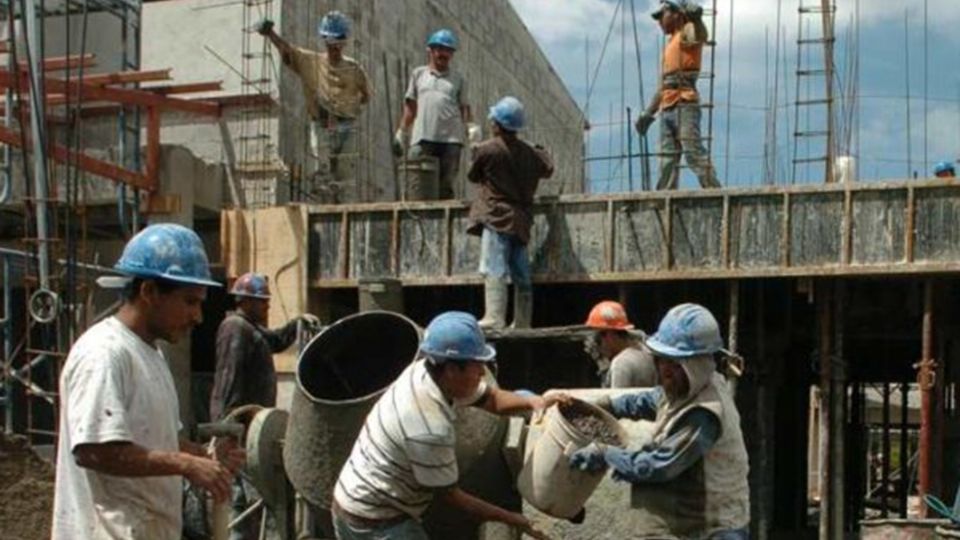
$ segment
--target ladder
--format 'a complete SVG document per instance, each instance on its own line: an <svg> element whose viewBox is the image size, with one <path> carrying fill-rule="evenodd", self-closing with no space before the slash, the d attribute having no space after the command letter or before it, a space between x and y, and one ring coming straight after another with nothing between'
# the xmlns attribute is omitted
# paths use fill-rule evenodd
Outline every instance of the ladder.
<svg viewBox="0 0 960 540"><path fill-rule="evenodd" d="M799 168L809 171L811 164L823 163L825 183L833 180L833 161L835 156L834 125L834 73L833 50L835 42L834 29L834 17L836 10L834 0L799 0L798 15L798 24L794 146L793 150L791 183L797 183Z"/></svg>

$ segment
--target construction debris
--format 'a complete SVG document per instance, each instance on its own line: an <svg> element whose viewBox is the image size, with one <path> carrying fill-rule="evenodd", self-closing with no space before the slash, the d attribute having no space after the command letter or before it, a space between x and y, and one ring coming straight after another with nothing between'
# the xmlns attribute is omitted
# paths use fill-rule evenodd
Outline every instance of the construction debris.
<svg viewBox="0 0 960 540"><path fill-rule="evenodd" d="M33 540L49 538L53 503L55 473L52 465L37 455L29 445L25 437L17 435L5 435L0 431L0 497L4 502L0 507L0 521L3 525L3 537L8 540Z"/></svg>

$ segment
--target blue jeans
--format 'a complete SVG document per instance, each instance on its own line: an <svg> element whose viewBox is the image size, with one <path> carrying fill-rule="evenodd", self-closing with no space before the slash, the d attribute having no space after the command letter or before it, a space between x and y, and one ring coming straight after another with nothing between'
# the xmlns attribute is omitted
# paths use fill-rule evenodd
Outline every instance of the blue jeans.
<svg viewBox="0 0 960 540"><path fill-rule="evenodd" d="M681 154L685 157L687 164L697 177L703 188L716 188L720 187L708 153L703 143L700 130L701 111L699 103L680 103L675 106L660 112L660 135L661 171L657 189L677 189L679 182L679 165Z"/></svg>
<svg viewBox="0 0 960 540"><path fill-rule="evenodd" d="M333 512L333 523L337 540L430 540L420 523L411 517L400 522L380 527L361 527L352 525L335 512Z"/></svg>
<svg viewBox="0 0 960 540"><path fill-rule="evenodd" d="M480 273L489 278L505 279L509 276L518 290L529 291L532 287L531 273L526 244L521 243L515 235L499 233L485 227L482 233L481 242Z"/></svg>
<svg viewBox="0 0 960 540"><path fill-rule="evenodd" d="M732 529L720 531L714 533L708 537L708 540L749 540L749 531L747 527L739 529Z"/></svg>

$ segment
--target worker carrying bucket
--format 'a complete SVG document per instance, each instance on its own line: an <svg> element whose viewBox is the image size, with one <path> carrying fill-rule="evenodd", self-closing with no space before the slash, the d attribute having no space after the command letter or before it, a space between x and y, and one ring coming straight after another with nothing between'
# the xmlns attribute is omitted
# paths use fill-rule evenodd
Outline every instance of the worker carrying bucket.
<svg viewBox="0 0 960 540"><path fill-rule="evenodd" d="M707 29L702 20L703 8L690 0L662 0L652 16L658 23L668 39L663 51L662 66L662 77L658 89L646 109L636 120L636 129L643 137L660 112L660 176L656 189L677 189L679 182L679 163L682 152L688 165L704 188L718 188L720 185L700 131L701 107L696 86L700 73L703 48L709 38Z"/></svg>
<svg viewBox="0 0 960 540"><path fill-rule="evenodd" d="M687 303L676 306L663 318L656 333L645 342L654 355L658 372L659 386L651 390L601 400L598 405L609 410L615 417L654 421L652 442L635 451L597 442L573 453L569 460L570 468L585 471L613 468L613 478L632 483L632 506L644 516L633 538L704 538L712 540L744 540L748 538L749 511L748 461L740 426L740 417L725 379L717 372L714 355L724 350L718 325L712 314L702 306Z"/></svg>
<svg viewBox="0 0 960 540"><path fill-rule="evenodd" d="M459 473L455 450L455 421L457 408L472 406L500 415L542 410L554 404L569 401L569 396L560 393L549 398L519 395L485 383L487 367L495 361L496 351L487 343L475 317L467 313L454 311L441 314L432 320L426 329L420 347L420 355L385 392L371 411L336 484L332 511L336 537L341 540L406 539L427 540L420 518L427 507L436 499L462 511L479 522L495 521L510 525L535 538L545 538L526 517L479 499L457 487Z"/></svg>

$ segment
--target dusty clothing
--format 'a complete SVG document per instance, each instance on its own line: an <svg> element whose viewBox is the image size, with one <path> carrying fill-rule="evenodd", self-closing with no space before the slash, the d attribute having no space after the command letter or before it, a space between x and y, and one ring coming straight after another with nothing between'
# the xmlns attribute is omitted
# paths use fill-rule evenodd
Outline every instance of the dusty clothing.
<svg viewBox="0 0 960 540"><path fill-rule="evenodd" d="M484 228L481 238L481 251L479 267L479 272L486 277L505 280L509 277L519 291L528 291L532 289L532 279L527 246L519 241L518 237L510 234L498 233L488 228Z"/></svg>
<svg viewBox="0 0 960 540"><path fill-rule="evenodd" d="M210 405L210 416L212 420L220 419L232 409L244 404L257 404L272 408L276 403L276 375L272 355L289 347L296 338L297 319L280 328L272 330L255 323L239 312L235 312L228 315L219 327L216 340L216 370Z"/></svg>
<svg viewBox="0 0 960 540"><path fill-rule="evenodd" d="M458 143L441 143L421 141L410 148L409 157L415 159L424 156L432 156L437 158L438 168L438 200L448 200L456 197L455 182L459 173L462 149L462 145Z"/></svg>
<svg viewBox="0 0 960 540"><path fill-rule="evenodd" d="M553 172L553 162L541 146L533 146L517 138L494 137L477 145L468 176L469 181L479 184L479 191L470 208L468 234L480 235L484 227L499 233L516 235L522 244L528 244L533 220L532 209L534 198L540 179L550 177Z"/></svg>
<svg viewBox="0 0 960 540"><path fill-rule="evenodd" d="M52 539L57 540L154 538L160 540L179 540L181 533L182 483L178 476L126 477L104 474L76 465L73 452L79 445L128 442L153 450L175 452L179 450L179 413L177 393L168 365L160 350L144 341L114 316L92 327L79 338L70 351L60 381L60 436L58 445L53 528Z"/></svg>
<svg viewBox="0 0 960 540"><path fill-rule="evenodd" d="M369 520L392 520L399 518L398 523L408 516L418 519L430 504L436 489L450 487L457 483L459 474L455 452L455 431L456 407L472 404L485 395L488 387L486 381L480 384L475 395L462 403L453 403L445 397L427 369L425 359L412 363L385 392L371 410L338 479L334 493L335 504L350 515Z"/></svg>
<svg viewBox="0 0 960 540"><path fill-rule="evenodd" d="M681 102L698 102L698 95L695 84L701 68L703 44L697 37L694 23L688 22L682 30L671 35L663 52L662 65L663 81L662 79L660 110L666 110Z"/></svg>
<svg viewBox="0 0 960 540"><path fill-rule="evenodd" d="M657 189L676 189L678 185L681 153L683 154L690 169L696 175L701 186L705 188L719 188L720 184L717 178L708 153L703 143L700 130L701 111L699 103L681 103L661 113L660 134L661 157L660 172Z"/></svg>
<svg viewBox="0 0 960 540"><path fill-rule="evenodd" d="M415 101L417 105L415 118L410 141L414 145L421 141L463 144L466 130L460 109L469 103L465 78L458 72L451 70L444 72L436 72L429 66L420 66L413 70L405 96L406 100Z"/></svg>
<svg viewBox="0 0 960 540"><path fill-rule="evenodd" d="M686 538L699 538L721 531L741 529L749 524L749 488L747 480L749 470L748 459L740 426L740 417L725 380L715 370L712 357L703 357L684 361L683 366L690 382L690 394L687 398L670 401L664 393L659 401L655 423L653 445L658 444L669 438L677 426L693 413L701 414L708 413L720 420L720 436L703 457L674 479L661 483L639 482L632 484L632 507L643 514L644 519L637 521L647 526L636 533L639 538L657 538L670 534Z"/></svg>
<svg viewBox="0 0 960 540"><path fill-rule="evenodd" d="M308 114L315 120L321 120L321 108L340 118L354 119L360 114L364 100L370 93L367 77L364 70L354 59L344 56L336 66L331 66L326 52L320 52L298 47L291 47L291 54L285 59L291 68L300 78Z"/></svg>
<svg viewBox="0 0 960 540"><path fill-rule="evenodd" d="M657 385L657 371L652 353L642 345L627 347L612 359L610 369L610 388L649 388Z"/></svg>

